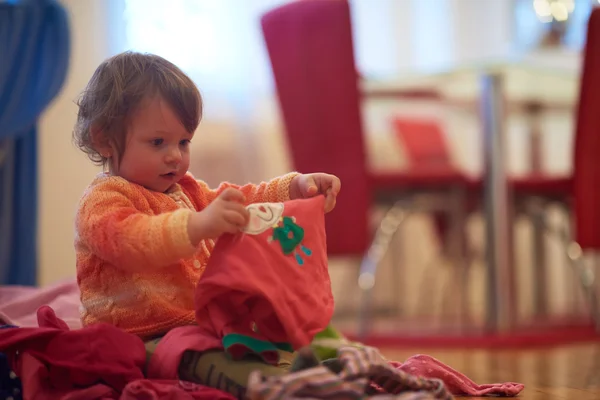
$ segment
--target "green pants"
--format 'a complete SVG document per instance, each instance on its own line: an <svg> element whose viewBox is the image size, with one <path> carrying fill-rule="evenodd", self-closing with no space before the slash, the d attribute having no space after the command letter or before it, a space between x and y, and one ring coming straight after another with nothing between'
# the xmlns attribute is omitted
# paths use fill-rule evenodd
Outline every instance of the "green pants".
<svg viewBox="0 0 600 400"><path fill-rule="evenodd" d="M277 376L286 374L290 369L295 354L279 350L280 359L278 365L270 365L258 359L248 359L236 361L232 360L222 351L213 351L201 352L188 351L184 353L179 368L179 377L183 380L200 384L225 391L241 399L245 398L246 387L250 373L255 370L260 370L265 376ZM154 353L160 339L145 342L147 363Z"/></svg>

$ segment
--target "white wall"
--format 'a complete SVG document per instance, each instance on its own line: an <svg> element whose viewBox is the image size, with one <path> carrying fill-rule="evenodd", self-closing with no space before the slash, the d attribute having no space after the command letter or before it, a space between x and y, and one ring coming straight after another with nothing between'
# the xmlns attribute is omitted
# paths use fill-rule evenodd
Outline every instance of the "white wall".
<svg viewBox="0 0 600 400"><path fill-rule="evenodd" d="M96 67L109 53L109 37L107 33L106 15L108 11L103 1L62 0L70 15L72 49L72 53L67 80L61 92L42 117L39 124L39 235L39 284L44 285L66 277L72 277L75 272L75 260L73 246L74 228L74 215L78 200L86 186L100 170L87 161L87 157L72 144L71 135L77 112L75 101Z"/></svg>

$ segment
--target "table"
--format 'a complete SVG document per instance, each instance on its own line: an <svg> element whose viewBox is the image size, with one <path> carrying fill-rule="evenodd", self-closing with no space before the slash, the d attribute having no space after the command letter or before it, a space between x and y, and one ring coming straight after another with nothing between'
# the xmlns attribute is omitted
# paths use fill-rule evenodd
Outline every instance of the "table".
<svg viewBox="0 0 600 400"><path fill-rule="evenodd" d="M433 88L438 92L437 100L452 106L470 109L481 114L484 149L484 211L486 219L486 264L488 276L486 322L486 330L493 332L500 332L512 329L515 322L515 289L512 241L512 213L505 161L504 115L508 112L525 112L532 117L531 152L531 169L534 174L540 172L539 130L536 126L536 119L541 110L571 110L576 102L578 91L579 56L572 53L570 58L559 55L554 58L546 56L528 57L496 63L481 63L433 73L407 74L401 77L367 79L362 82L361 89L369 98L401 97L405 93L410 98L427 95L427 90ZM534 223L534 238L536 257L534 296L537 314L544 314L545 304L542 300L546 293L542 241L542 228Z"/></svg>

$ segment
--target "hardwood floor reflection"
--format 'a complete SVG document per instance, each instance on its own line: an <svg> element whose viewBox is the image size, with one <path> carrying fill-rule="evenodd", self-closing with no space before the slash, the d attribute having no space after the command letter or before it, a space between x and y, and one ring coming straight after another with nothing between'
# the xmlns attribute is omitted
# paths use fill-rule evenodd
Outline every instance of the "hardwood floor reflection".
<svg viewBox="0 0 600 400"><path fill-rule="evenodd" d="M600 343L553 348L547 348L527 350L486 350L470 349L445 351L421 349L382 349L383 354L390 359L401 361L415 354L429 354L466 375L478 384L505 382L509 381L523 383L525 388L518 398L528 400L539 400L543 399L554 400L564 399L583 400L600 400Z"/></svg>

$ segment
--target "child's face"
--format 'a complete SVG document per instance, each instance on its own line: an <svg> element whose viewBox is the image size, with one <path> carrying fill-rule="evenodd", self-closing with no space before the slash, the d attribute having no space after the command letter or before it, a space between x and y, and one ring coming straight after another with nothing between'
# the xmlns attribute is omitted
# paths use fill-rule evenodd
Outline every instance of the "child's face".
<svg viewBox="0 0 600 400"><path fill-rule="evenodd" d="M127 134L125 149L120 164L115 170L115 174L149 189L159 192L164 192L181 179L188 170L190 159L190 144L193 134L188 133L168 104L157 96L144 102L132 117Z"/></svg>

